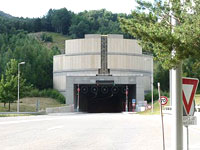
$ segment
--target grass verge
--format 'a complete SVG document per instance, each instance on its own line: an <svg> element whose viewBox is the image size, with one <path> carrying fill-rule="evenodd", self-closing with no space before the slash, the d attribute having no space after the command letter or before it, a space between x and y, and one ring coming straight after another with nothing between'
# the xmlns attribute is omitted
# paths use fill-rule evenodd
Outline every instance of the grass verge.
<svg viewBox="0 0 200 150"><path fill-rule="evenodd" d="M20 99L20 112L36 112L36 104L38 100L39 102L39 110L44 110L49 107L58 107L65 106L65 104L61 104L54 99L50 98L36 97L32 97L30 98L26 98ZM0 103L0 112L9 112L8 109L8 105L7 103L5 108L3 104L4 103ZM11 108L10 112L16 112L17 110L17 103L13 103L11 104Z"/></svg>

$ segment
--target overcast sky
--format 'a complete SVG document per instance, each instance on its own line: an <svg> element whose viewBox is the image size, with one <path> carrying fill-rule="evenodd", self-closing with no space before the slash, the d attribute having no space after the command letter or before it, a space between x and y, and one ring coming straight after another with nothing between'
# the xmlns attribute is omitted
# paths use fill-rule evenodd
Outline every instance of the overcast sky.
<svg viewBox="0 0 200 150"><path fill-rule="evenodd" d="M134 9L136 4L134 0L0 0L0 10L11 15L18 17L31 17L29 18L37 17L41 17L45 15L47 15L46 14L50 8L55 9L57 9L65 7L69 10L70 10L76 13L79 12L86 10L95 10L104 8L109 11L111 11L114 13L125 13L130 14L132 9Z"/></svg>

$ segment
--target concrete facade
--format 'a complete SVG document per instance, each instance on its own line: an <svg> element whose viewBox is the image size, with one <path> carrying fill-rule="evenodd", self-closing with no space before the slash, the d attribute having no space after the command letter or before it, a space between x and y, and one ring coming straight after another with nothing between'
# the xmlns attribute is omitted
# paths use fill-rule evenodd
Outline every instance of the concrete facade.
<svg viewBox="0 0 200 150"><path fill-rule="evenodd" d="M142 48L138 44L136 40L128 39L124 39L122 35L111 35L103 36L96 34L86 35L84 39L65 40L65 55L60 55L54 56L53 75L54 88L60 91L66 98L66 103L71 105L76 103L76 94L74 89L76 85L83 84L88 84L95 85L97 81L112 81L116 84L121 85L136 85L135 96L131 98L136 99L136 104L141 104L144 100L144 93L151 91L151 85L153 77L153 60L152 56L142 54Z"/></svg>

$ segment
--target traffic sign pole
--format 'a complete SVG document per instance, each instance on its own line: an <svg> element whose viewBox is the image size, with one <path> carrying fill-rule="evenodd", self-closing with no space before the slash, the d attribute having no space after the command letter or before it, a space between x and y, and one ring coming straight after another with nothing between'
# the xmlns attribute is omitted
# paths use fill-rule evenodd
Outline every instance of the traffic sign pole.
<svg viewBox="0 0 200 150"><path fill-rule="evenodd" d="M126 112L128 112L128 86L126 84L126 93L125 91L126 97Z"/></svg>
<svg viewBox="0 0 200 150"><path fill-rule="evenodd" d="M80 93L79 95L80 89L79 85L78 83L77 94L77 112L79 112L79 103Z"/></svg>
<svg viewBox="0 0 200 150"><path fill-rule="evenodd" d="M184 126L184 131L183 129L184 133L183 131L184 135L184 146L185 150L189 150L189 133L188 126Z"/></svg>
<svg viewBox="0 0 200 150"><path fill-rule="evenodd" d="M160 105L160 113L161 117L162 131L162 135L163 139L162 137L163 146L163 150L165 150L165 143L164 130L163 116L162 109L162 103L161 98L160 94L161 96L160 91L160 83L158 83L158 90Z"/></svg>

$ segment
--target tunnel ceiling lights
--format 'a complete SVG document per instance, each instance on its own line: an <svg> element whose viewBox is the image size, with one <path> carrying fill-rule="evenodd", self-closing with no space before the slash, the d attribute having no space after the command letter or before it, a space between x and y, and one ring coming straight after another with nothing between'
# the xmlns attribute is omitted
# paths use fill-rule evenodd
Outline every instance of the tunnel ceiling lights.
<svg viewBox="0 0 200 150"><path fill-rule="evenodd" d="M101 91L103 94L107 94L108 92L108 87L107 86L103 86L101 87Z"/></svg>
<svg viewBox="0 0 200 150"><path fill-rule="evenodd" d="M119 88L115 86L113 86L111 90L113 94L117 94L119 92Z"/></svg>
<svg viewBox="0 0 200 150"><path fill-rule="evenodd" d="M88 92L88 87L86 86L82 86L80 91L84 94L87 94Z"/></svg>
<svg viewBox="0 0 200 150"><path fill-rule="evenodd" d="M91 86L91 92L93 93L97 93L98 91L98 90L97 86L93 86L92 88Z"/></svg>

